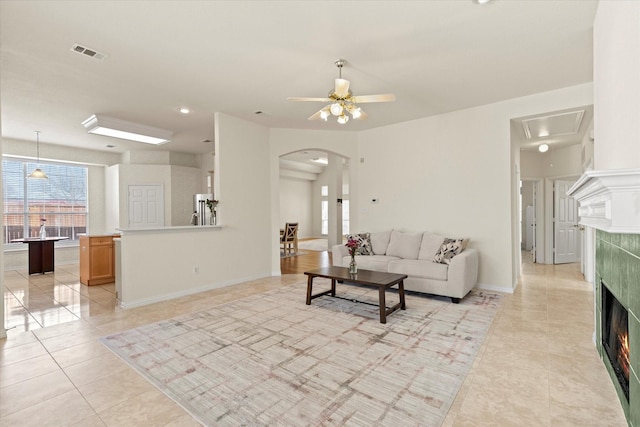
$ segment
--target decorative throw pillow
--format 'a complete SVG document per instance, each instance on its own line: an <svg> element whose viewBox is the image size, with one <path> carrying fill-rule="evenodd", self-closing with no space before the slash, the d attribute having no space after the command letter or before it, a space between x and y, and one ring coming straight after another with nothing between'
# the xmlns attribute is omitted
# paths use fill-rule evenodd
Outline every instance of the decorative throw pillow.
<svg viewBox="0 0 640 427"><path fill-rule="evenodd" d="M439 250L444 240L444 236L439 235L434 233L426 232L423 235L419 253L418 255L418 259L423 260L427 260L434 261L434 256Z"/></svg>
<svg viewBox="0 0 640 427"><path fill-rule="evenodd" d="M393 230L391 234L390 241L387 250L386 255L393 256L404 259L418 259L419 250L422 238L422 234L410 233L405 233Z"/></svg>
<svg viewBox="0 0 640 427"><path fill-rule="evenodd" d="M374 232L370 233L371 242L372 246L372 253L375 255L385 255L390 240L391 230L381 232Z"/></svg>
<svg viewBox="0 0 640 427"><path fill-rule="evenodd" d="M461 253L466 247L470 239L457 239L445 238L439 249L436 253L434 257L434 262L445 264L450 264L453 257Z"/></svg>
<svg viewBox="0 0 640 427"><path fill-rule="evenodd" d="M351 239L355 240L359 243L359 247L356 251L356 255L373 255L372 248L370 237L370 233L366 232L368 233L350 234L345 236L347 240Z"/></svg>

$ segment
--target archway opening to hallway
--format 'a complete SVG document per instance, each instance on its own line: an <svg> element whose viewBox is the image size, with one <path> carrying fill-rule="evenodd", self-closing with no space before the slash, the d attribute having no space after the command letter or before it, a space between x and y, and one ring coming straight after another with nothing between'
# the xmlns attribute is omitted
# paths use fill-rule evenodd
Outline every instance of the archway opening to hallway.
<svg viewBox="0 0 640 427"><path fill-rule="evenodd" d="M297 222L299 226L299 239L326 239L328 249L331 245L342 241L342 236L350 231L351 207L349 201L350 194L349 175L349 159L329 151L315 148L307 148L284 154L279 157L279 212L278 221L283 227L286 222Z"/></svg>

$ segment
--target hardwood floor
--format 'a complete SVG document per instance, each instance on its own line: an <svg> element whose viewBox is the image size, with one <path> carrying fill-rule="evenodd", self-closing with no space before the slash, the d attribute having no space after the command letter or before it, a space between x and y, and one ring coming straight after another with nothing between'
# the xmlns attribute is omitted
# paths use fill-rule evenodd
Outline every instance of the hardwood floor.
<svg viewBox="0 0 640 427"><path fill-rule="evenodd" d="M306 271L331 265L331 253L328 251L319 251L305 250L306 254L285 258L281 258L281 274L301 274Z"/></svg>

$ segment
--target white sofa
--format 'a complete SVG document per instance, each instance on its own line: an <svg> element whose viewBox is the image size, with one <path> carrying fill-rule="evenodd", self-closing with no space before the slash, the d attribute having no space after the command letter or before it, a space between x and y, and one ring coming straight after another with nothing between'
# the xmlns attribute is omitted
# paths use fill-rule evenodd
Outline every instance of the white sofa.
<svg viewBox="0 0 640 427"><path fill-rule="evenodd" d="M478 268L478 252L471 248L465 248L458 254L442 263L434 261L434 257L441 247L445 238L436 234L427 232L421 233L405 233L395 230L376 233L369 233L371 242L370 255L355 255L358 269L362 269L402 274L406 274L408 278L403 282L406 290L439 295L449 297L454 303L458 303L477 284ZM332 250L332 260L334 266L348 267L351 260L348 249L345 245L333 245Z"/></svg>

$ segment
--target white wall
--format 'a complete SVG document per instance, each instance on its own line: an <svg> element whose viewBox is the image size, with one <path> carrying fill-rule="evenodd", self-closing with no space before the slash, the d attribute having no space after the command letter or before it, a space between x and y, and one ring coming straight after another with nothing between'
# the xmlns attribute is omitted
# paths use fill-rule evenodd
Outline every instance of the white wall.
<svg viewBox="0 0 640 427"><path fill-rule="evenodd" d="M579 175L582 173L581 156L581 144L575 144L566 147L550 150L545 153L541 153L537 151L521 151L521 176L526 179L543 178L553 178Z"/></svg>
<svg viewBox="0 0 640 427"><path fill-rule="evenodd" d="M357 163L359 189L351 192L359 199L358 230L378 231L392 228L410 231L428 230L453 237L471 237L471 245L480 251L479 284L491 288L513 289L515 282L514 256L519 253L519 243L516 238L519 219L517 214L518 188L512 188L513 175L511 153L518 154L512 150L510 139L510 119L592 103L592 84L587 84L558 90L371 130L359 133L358 156L364 158L364 164ZM371 198L379 198L379 204L371 204Z"/></svg>
<svg viewBox="0 0 640 427"><path fill-rule="evenodd" d="M122 303L126 306L133 306L228 285L271 275L271 256L279 253L277 235L272 239L274 221L271 214L270 201L270 174L269 163L264 161L269 157L269 133L267 129L258 125L222 114L216 113L216 142L217 176L216 193L220 203L218 207L221 228L209 228L189 227L139 232L123 231L121 244ZM194 273L194 267L198 267L198 273Z"/></svg>
<svg viewBox="0 0 640 427"><path fill-rule="evenodd" d="M88 166L88 205L89 215L87 229L87 234L101 234L105 233L106 217L105 187L106 183L105 178L106 166Z"/></svg>
<svg viewBox="0 0 640 427"><path fill-rule="evenodd" d="M283 229L286 222L298 222L299 226L298 233L299 238L314 236L313 227L313 182L307 180L291 178L280 176L280 224Z"/></svg>
<svg viewBox="0 0 640 427"><path fill-rule="evenodd" d="M40 137L40 158L43 160L60 161L83 164L102 165L110 165L118 163L121 158L121 154L102 151L90 150L77 147L62 146L54 144L42 143L47 140L44 132ZM36 159L36 149L35 142L5 138L2 141L4 147L3 154L30 159Z"/></svg>
<svg viewBox="0 0 640 427"><path fill-rule="evenodd" d="M171 221L170 225L175 226L190 225L191 218L193 213L194 194L202 193L201 180L201 171L199 168L179 166L170 166L171 174L171 185L170 197Z"/></svg>
<svg viewBox="0 0 640 427"><path fill-rule="evenodd" d="M114 233L120 226L120 200L119 187L120 165L114 165L106 168L105 173L105 185L104 189L105 201L105 231L108 233Z"/></svg>
<svg viewBox="0 0 640 427"><path fill-rule="evenodd" d="M594 133L595 137L594 150L594 169L599 170L636 168L640 168L640 127L637 122L640 117L640 54L640 1L600 1L594 23Z"/></svg>
<svg viewBox="0 0 640 427"><path fill-rule="evenodd" d="M509 117L508 110L502 107L501 120L492 117L500 107L481 107L472 109L436 116L363 132L359 136L359 156L364 158L364 163L360 164L358 178L360 191L356 194L360 202L360 230L375 231L394 229L413 232L430 231L450 237L471 237L471 246L479 250L480 256L479 282L511 288L511 241L509 203L510 182ZM380 200L377 204L370 203L373 198Z"/></svg>

